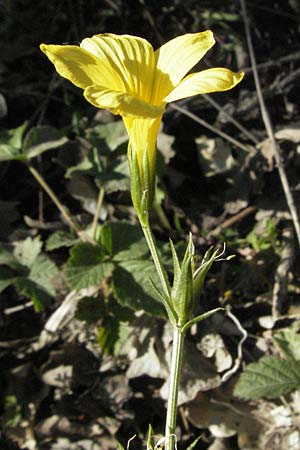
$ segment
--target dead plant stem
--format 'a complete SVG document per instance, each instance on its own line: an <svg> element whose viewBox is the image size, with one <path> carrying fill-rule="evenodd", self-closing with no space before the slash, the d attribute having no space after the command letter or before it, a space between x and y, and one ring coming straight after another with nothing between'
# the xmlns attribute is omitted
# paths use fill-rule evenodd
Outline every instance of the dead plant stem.
<svg viewBox="0 0 300 450"><path fill-rule="evenodd" d="M245 29L246 37L253 73L257 94L262 116L267 133L270 141L280 178L292 219L300 247L300 226L297 211L283 164L281 159L272 124L268 110L267 110L262 92L260 81L257 68L255 55L252 41L249 22L247 14L246 4L246 0L240 0Z"/></svg>

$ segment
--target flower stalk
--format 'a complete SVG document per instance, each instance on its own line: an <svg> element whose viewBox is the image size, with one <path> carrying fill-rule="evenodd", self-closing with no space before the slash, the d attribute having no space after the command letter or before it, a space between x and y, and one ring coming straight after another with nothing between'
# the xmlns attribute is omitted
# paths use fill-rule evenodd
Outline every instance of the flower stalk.
<svg viewBox="0 0 300 450"><path fill-rule="evenodd" d="M102 34L83 39L79 46L69 45L52 45L42 44L40 48L54 65L58 73L81 89L86 100L98 108L107 109L113 114L122 116L129 138L128 157L131 179L131 190L132 200L145 236L161 285L160 289L150 280L153 288L165 307L174 332L171 368L170 373L170 388L167 412L165 436L167 450L174 450L176 439L175 432L179 384L183 355L184 336L188 328L193 324L203 320L221 308L217 308L195 317L196 309L205 277L213 262L222 256L211 248L205 255L198 269L195 268L194 247L191 235L181 264L172 241L171 244L174 278L171 286L149 225L149 213L155 194L156 141L163 114L168 103L196 95L229 90L243 79L244 73L235 73L225 68L212 68L194 73L188 73L215 43L212 32L208 30L203 32L187 34L174 38L155 51L149 42L139 37L126 35ZM78 227L59 203L59 208L70 225L79 233ZM52 192L46 189L53 200ZM102 202L100 196L98 206ZM93 231L96 226L94 221Z"/></svg>
<svg viewBox="0 0 300 450"><path fill-rule="evenodd" d="M168 400L166 421L165 434L165 446L166 450L174 450L176 442L176 435L175 433L177 413L178 393L179 391L180 375L182 366L183 355L184 339L185 334L180 327L174 327L173 332L172 361L171 359L170 378Z"/></svg>

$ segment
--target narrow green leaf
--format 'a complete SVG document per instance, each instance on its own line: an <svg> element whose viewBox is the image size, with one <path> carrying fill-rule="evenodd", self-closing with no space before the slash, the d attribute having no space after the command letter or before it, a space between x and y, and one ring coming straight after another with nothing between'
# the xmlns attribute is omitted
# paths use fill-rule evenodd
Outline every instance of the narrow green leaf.
<svg viewBox="0 0 300 450"><path fill-rule="evenodd" d="M173 268L174 277L173 280L173 286L177 284L180 274L180 265L177 253L172 240L170 239L169 238L171 251L172 252Z"/></svg>
<svg viewBox="0 0 300 450"><path fill-rule="evenodd" d="M153 429L151 425L149 424L148 428L147 443L147 450L155 450L155 441Z"/></svg>
<svg viewBox="0 0 300 450"><path fill-rule="evenodd" d="M161 300L165 307L169 318L172 324L175 326L177 325L178 318L171 304L171 301L165 297L163 293L161 293L150 276L149 275L148 279L151 286L157 298Z"/></svg>
<svg viewBox="0 0 300 450"><path fill-rule="evenodd" d="M258 362L249 364L241 375L235 387L234 393L235 395L244 399L255 399L263 397L274 398L300 388L300 363L293 360L285 360L270 356L261 358Z"/></svg>
<svg viewBox="0 0 300 450"><path fill-rule="evenodd" d="M204 313L190 320L183 326L182 331L184 333L194 324L202 321L207 319L208 318L212 315L219 311L224 311L224 308L220 307L219 307Z"/></svg>
<svg viewBox="0 0 300 450"><path fill-rule="evenodd" d="M199 441L202 437L202 435L199 436L188 446L186 450L193 450L196 446Z"/></svg>
<svg viewBox="0 0 300 450"><path fill-rule="evenodd" d="M87 243L79 243L71 249L70 257L64 267L64 273L71 288L77 290L95 285L99 285L104 279L110 275L113 269L113 264L104 260L105 256L102 251L100 246Z"/></svg>

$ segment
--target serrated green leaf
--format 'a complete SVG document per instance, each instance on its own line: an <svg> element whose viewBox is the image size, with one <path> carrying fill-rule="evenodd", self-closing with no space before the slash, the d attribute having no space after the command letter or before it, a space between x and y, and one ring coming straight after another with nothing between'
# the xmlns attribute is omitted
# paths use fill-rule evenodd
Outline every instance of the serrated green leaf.
<svg viewBox="0 0 300 450"><path fill-rule="evenodd" d="M283 330L274 334L273 338L278 345L285 354L289 357L297 361L300 361L300 341L299 326L299 322L295 322L290 329Z"/></svg>
<svg viewBox="0 0 300 450"><path fill-rule="evenodd" d="M105 257L100 246L87 243L79 243L71 249L70 257L64 267L64 273L71 288L77 290L100 284L104 279L110 275L114 267L112 263L105 261Z"/></svg>
<svg viewBox="0 0 300 450"><path fill-rule="evenodd" d="M9 234L12 230L11 224L16 221L19 217L19 213L18 212L17 207L19 203L18 202L8 201L1 201L0 199L0 235L5 236Z"/></svg>
<svg viewBox="0 0 300 450"><path fill-rule="evenodd" d="M71 247L78 239L71 233L63 231L57 231L52 234L51 234L47 240L46 244L46 248L49 252L50 251L63 247Z"/></svg>
<svg viewBox="0 0 300 450"><path fill-rule="evenodd" d="M21 160L26 160L26 157L21 153L20 149L14 147L10 145L4 144L0 144L0 162L2 162L12 160L18 160L23 161Z"/></svg>
<svg viewBox="0 0 300 450"><path fill-rule="evenodd" d="M148 252L148 248L142 233L141 228L126 222L108 222L102 227L101 236L101 243L111 257L112 256L114 261L125 261L131 259L137 259L147 254Z"/></svg>
<svg viewBox="0 0 300 450"><path fill-rule="evenodd" d="M130 189L130 183L129 168L127 159L124 154L124 158L121 162L117 161L109 161L106 171L96 178L95 181L98 187L103 187L107 193L110 193L118 191L125 191Z"/></svg>
<svg viewBox="0 0 300 450"><path fill-rule="evenodd" d="M128 337L130 330L127 322L123 322L119 321L116 317L107 317L102 324L98 329L97 340L104 353L109 354L118 355L124 343Z"/></svg>
<svg viewBox="0 0 300 450"><path fill-rule="evenodd" d="M16 258L13 253L13 249L7 246L1 245L0 246L0 265L6 265L12 269L17 271L19 272L24 270L23 266L22 265Z"/></svg>
<svg viewBox="0 0 300 450"><path fill-rule="evenodd" d="M34 307L37 312L41 311L52 302L52 296L45 290L43 286L40 285L28 278L24 277L19 277L14 280L14 285L18 293L30 299L33 303Z"/></svg>
<svg viewBox="0 0 300 450"><path fill-rule="evenodd" d="M14 272L8 268L6 267L0 267L0 293L10 285L15 283L13 282L16 280L16 276Z"/></svg>
<svg viewBox="0 0 300 450"><path fill-rule="evenodd" d="M255 399L263 397L274 398L300 388L300 363L293 360L285 360L270 356L261 358L258 362L249 364L241 375L235 387L234 393L235 395L244 399Z"/></svg>
<svg viewBox="0 0 300 450"><path fill-rule="evenodd" d="M113 273L113 290L116 298L121 305L125 306L138 311L142 310L152 315L162 317L167 317L163 306L159 300L154 296L148 280L149 275L155 284L159 285L159 280L154 267L152 261L142 260L129 260L120 262Z"/></svg>
<svg viewBox="0 0 300 450"><path fill-rule="evenodd" d="M103 174L104 169L100 159L100 151L98 148L94 147L79 163L75 165L68 168L65 175L66 178L71 178L73 174L79 172L79 174L84 173L93 175L97 178L101 178Z"/></svg>
<svg viewBox="0 0 300 450"><path fill-rule="evenodd" d="M27 126L27 122L26 122L17 128L9 130L0 130L0 161L17 160L24 160L27 158L21 153L22 144L22 140L25 129Z"/></svg>
<svg viewBox="0 0 300 450"><path fill-rule="evenodd" d="M8 129L1 129L0 132L0 144L6 144L20 150L22 146L22 141L24 132L28 124L29 123L25 122L22 125L16 128L7 130Z"/></svg>
<svg viewBox="0 0 300 450"><path fill-rule="evenodd" d="M104 316L105 310L103 301L99 298L89 297L83 297L79 302L76 309L75 316L76 320L84 321L90 323L94 323L101 319Z"/></svg>
<svg viewBox="0 0 300 450"><path fill-rule="evenodd" d="M34 261L31 266L28 278L39 285L43 287L43 288L49 295L53 296L55 295L55 291L53 283L54 278L57 274L58 270L54 262L50 260L47 256L43 255L39 255Z"/></svg>
<svg viewBox="0 0 300 450"><path fill-rule="evenodd" d="M27 267L31 267L38 255L40 254L43 244L39 236L33 238L29 237L22 241L15 242L14 254L17 260L23 265Z"/></svg>
<svg viewBox="0 0 300 450"><path fill-rule="evenodd" d="M93 128L86 130L86 135L90 142L97 146L103 142L100 141L105 141L109 149L113 151L114 150L123 143L128 141L128 137L122 120L118 120L107 124L103 124L95 126Z"/></svg>
<svg viewBox="0 0 300 450"><path fill-rule="evenodd" d="M63 145L68 142L68 138L62 135L60 131L53 127L45 126L38 126L30 129L26 135L23 144L23 154L29 159L37 156L43 153L48 150L57 148Z"/></svg>

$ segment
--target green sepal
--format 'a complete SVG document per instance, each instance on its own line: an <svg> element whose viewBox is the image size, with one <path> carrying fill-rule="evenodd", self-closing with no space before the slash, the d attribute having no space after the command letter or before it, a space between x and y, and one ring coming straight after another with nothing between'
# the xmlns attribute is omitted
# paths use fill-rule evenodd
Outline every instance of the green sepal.
<svg viewBox="0 0 300 450"><path fill-rule="evenodd" d="M214 251L214 247L210 247L205 254L202 260L199 268L195 271L194 276L193 284L194 288L193 297L193 305L194 309L195 309L199 299L204 281L207 274L209 270L214 262L220 255L218 249Z"/></svg>
<svg viewBox="0 0 300 450"><path fill-rule="evenodd" d="M182 263L179 273L178 267L175 269L174 267L174 273L175 271L173 286L171 295L172 299L172 304L174 309L178 316L178 323L181 327L184 323L192 317L193 313L193 275L194 253L194 246L190 235L185 254ZM175 266L176 268L176 261Z"/></svg>
<svg viewBox="0 0 300 450"><path fill-rule="evenodd" d="M132 148L129 141L128 148L128 157L131 180L131 194L134 207L136 210L141 223L143 226L147 226L149 221L149 211L155 195L155 173L151 173L149 165L148 155L146 151L144 152L142 162L142 167L140 167L137 156L137 154Z"/></svg>
<svg viewBox="0 0 300 450"><path fill-rule="evenodd" d="M174 275L173 282L173 286L177 284L180 274L180 265L177 253L174 245L172 240L170 238L169 240L172 254L173 264L173 271Z"/></svg>

